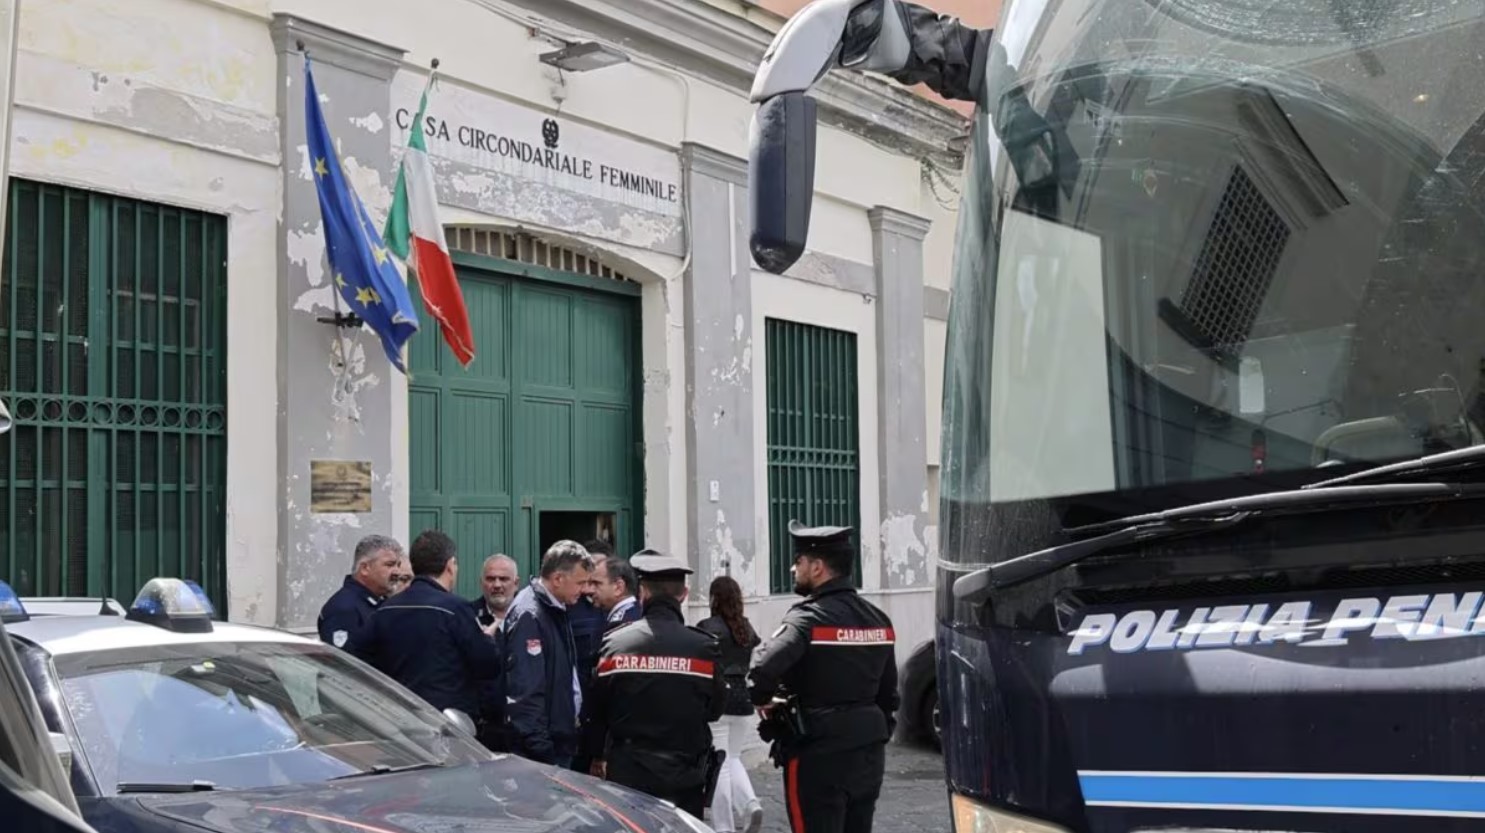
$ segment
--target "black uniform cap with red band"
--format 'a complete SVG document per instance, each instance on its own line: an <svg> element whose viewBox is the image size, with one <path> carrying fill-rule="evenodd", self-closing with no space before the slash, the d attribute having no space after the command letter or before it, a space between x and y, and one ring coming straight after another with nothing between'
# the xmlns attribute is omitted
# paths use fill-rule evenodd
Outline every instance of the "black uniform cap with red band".
<svg viewBox="0 0 1485 833"><path fill-rule="evenodd" d="M852 527L828 526L806 527L796 520L791 520L788 527L793 543L795 558L808 557L822 560L837 573L848 576L854 561L855 553L851 538L854 531Z"/></svg>

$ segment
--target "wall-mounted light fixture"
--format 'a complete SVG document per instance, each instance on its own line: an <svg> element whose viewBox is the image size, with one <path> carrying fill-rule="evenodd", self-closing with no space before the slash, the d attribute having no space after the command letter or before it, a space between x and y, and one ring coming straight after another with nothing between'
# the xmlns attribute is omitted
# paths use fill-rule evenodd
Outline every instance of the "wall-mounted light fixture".
<svg viewBox="0 0 1485 833"><path fill-rule="evenodd" d="M538 59L544 63L568 72L583 72L600 69L630 61L629 55L595 41L570 43L558 50L541 54Z"/></svg>

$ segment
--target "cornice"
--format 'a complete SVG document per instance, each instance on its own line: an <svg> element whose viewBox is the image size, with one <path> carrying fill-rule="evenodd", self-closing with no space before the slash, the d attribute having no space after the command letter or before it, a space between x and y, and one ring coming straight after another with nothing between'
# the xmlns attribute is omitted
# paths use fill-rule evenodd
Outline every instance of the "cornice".
<svg viewBox="0 0 1485 833"><path fill-rule="evenodd" d="M748 177L747 161L707 146L692 142L687 142L682 145L681 158L684 170L738 185L746 185Z"/></svg>
<svg viewBox="0 0 1485 833"><path fill-rule="evenodd" d="M868 217L871 229L877 234L891 234L922 242L931 228L930 220L886 206L878 206L868 210Z"/></svg>
<svg viewBox="0 0 1485 833"><path fill-rule="evenodd" d="M277 13L271 20L270 31L276 52L282 55L298 52L298 41L303 41L313 60L369 76L382 81L390 80L398 68L405 53L403 49L374 41L310 20L284 13Z"/></svg>
<svg viewBox="0 0 1485 833"><path fill-rule="evenodd" d="M686 72L746 96L752 86L753 74L775 33L752 20L696 0L478 0L486 4L518 8ZM952 149L951 142L966 132L967 124L959 113L925 98L883 77L833 71L814 88L821 123L859 135L893 150L931 159L936 163L958 168L963 156Z"/></svg>

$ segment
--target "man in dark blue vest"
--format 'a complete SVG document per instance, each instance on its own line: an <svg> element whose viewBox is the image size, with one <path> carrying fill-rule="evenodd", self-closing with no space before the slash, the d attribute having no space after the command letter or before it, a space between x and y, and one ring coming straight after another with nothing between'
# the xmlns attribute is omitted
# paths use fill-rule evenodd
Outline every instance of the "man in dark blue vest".
<svg viewBox="0 0 1485 833"><path fill-rule="evenodd" d="M404 553L400 544L393 538L381 535L369 535L362 539L355 549L352 572L344 577L342 586L323 606L318 619L318 635L323 642L344 649L350 638L365 626L372 614L393 590L393 579L404 567Z"/></svg>
<svg viewBox="0 0 1485 833"><path fill-rule="evenodd" d="M451 592L458 574L454 542L442 532L430 530L420 534L411 547L410 558L414 578L408 587L381 605L365 628L351 639L346 649L405 686L439 710L457 709L474 721L480 714L481 683L499 677L503 665L492 627L481 629L467 600Z"/></svg>

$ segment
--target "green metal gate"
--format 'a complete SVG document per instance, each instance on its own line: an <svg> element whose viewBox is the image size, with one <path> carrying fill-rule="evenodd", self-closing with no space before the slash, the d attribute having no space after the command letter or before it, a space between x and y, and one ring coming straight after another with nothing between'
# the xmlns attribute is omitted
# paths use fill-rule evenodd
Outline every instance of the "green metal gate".
<svg viewBox="0 0 1485 833"><path fill-rule="evenodd" d="M157 575L198 580L225 616L226 337L226 221L223 217L63 187L12 179L0 290L4 306L0 342L8 351L0 361L0 397L9 405L15 425L0 441L0 574L23 595L110 595L127 604L145 581Z"/></svg>
<svg viewBox="0 0 1485 833"><path fill-rule="evenodd" d="M462 556L458 592L471 598L479 594L479 567L486 555L504 551L520 563L523 580L531 575L539 560L538 529L543 513L610 512L616 516L617 550L637 550L642 537L638 528L642 466L639 448L639 285L625 281L572 273L499 258L456 252L454 256L476 341L477 359L467 370L459 366L429 318L412 342L410 396L411 535L436 527L453 537Z"/></svg>
<svg viewBox="0 0 1485 833"><path fill-rule="evenodd" d="M766 319L768 493L772 592L783 593L792 590L792 548L787 525L792 518L810 526L834 525L854 527L859 562L853 576L860 586L859 552L860 534L859 422L856 337L853 333L771 318Z"/></svg>

